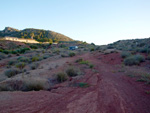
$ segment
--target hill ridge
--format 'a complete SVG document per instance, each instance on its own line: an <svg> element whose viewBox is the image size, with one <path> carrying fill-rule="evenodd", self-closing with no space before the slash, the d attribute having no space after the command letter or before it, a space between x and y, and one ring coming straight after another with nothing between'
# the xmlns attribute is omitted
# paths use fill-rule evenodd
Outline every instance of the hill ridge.
<svg viewBox="0 0 150 113"><path fill-rule="evenodd" d="M15 37L28 39L33 37L34 39L40 42L44 42L51 41L55 42L58 41L73 41L73 39L71 39L71 38L60 33L54 31L41 29L31 28L26 28L22 30L20 30L10 27L5 27L5 29L1 31L0 32L0 37L6 37L4 36Z"/></svg>

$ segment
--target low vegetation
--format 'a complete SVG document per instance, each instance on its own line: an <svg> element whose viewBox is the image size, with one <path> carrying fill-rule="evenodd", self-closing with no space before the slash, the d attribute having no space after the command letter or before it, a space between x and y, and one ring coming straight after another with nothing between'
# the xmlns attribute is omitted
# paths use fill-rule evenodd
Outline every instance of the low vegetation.
<svg viewBox="0 0 150 113"><path fill-rule="evenodd" d="M69 55L71 57L75 56L75 53L74 52L70 52Z"/></svg>
<svg viewBox="0 0 150 113"><path fill-rule="evenodd" d="M0 83L0 91L30 91L34 90L35 91L43 90L47 90L51 87L50 86L47 79L41 78L35 77L37 78L30 77L32 78L22 78L20 79L16 78L6 81L2 83Z"/></svg>
<svg viewBox="0 0 150 113"><path fill-rule="evenodd" d="M66 72L69 77L73 77L78 75L78 71L76 70L72 67L70 69L69 67L66 71Z"/></svg>
<svg viewBox="0 0 150 113"><path fill-rule="evenodd" d="M123 58L126 58L132 55L131 54L131 53L127 51L123 51L121 54L122 59Z"/></svg>
<svg viewBox="0 0 150 113"><path fill-rule="evenodd" d="M61 72L57 74L56 77L57 81L60 83L66 81L68 78L66 74L67 73Z"/></svg>
<svg viewBox="0 0 150 113"><path fill-rule="evenodd" d="M5 75L10 78L11 77L12 77L18 74L19 72L19 70L14 68L10 69L9 69L5 71Z"/></svg>
<svg viewBox="0 0 150 113"><path fill-rule="evenodd" d="M131 66L134 65L139 65L140 63L145 61L145 60L144 56L140 55L133 55L131 56L130 56L124 59L124 64L127 65Z"/></svg>

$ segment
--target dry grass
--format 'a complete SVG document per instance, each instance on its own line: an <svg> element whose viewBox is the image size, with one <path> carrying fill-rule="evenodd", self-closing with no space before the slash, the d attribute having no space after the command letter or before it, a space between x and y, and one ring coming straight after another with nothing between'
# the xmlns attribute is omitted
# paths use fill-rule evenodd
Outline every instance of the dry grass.
<svg viewBox="0 0 150 113"><path fill-rule="evenodd" d="M50 87L48 80L44 78L36 77L27 77L23 78L19 78L7 79L7 80L0 83L0 91L18 91L16 90L23 91L29 91L36 90L34 91L44 90L48 90Z"/></svg>

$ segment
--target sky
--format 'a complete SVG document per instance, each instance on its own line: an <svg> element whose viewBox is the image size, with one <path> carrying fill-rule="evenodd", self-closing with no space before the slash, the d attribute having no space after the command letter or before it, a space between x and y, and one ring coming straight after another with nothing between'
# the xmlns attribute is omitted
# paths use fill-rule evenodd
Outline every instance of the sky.
<svg viewBox="0 0 150 113"><path fill-rule="evenodd" d="M119 40L128 39L142 38L146 38L150 37L150 0L0 0L0 30L2 30L6 27L12 27L21 30L27 28L35 28L40 29L51 30L56 32L61 33L75 40L85 41L89 43L94 43L100 45L111 43Z"/></svg>

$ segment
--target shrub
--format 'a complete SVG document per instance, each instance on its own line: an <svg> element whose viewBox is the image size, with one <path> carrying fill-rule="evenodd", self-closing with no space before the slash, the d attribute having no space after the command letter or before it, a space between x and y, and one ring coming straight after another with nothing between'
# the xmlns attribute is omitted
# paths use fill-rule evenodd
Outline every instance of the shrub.
<svg viewBox="0 0 150 113"><path fill-rule="evenodd" d="M17 54L17 51L11 51L12 54Z"/></svg>
<svg viewBox="0 0 150 113"><path fill-rule="evenodd" d="M82 83L82 82L77 85L82 88L86 88L90 86L89 85L88 83Z"/></svg>
<svg viewBox="0 0 150 113"><path fill-rule="evenodd" d="M55 76L58 78L56 78L58 82L61 82L59 83L66 81L68 79L66 74L62 72L59 73Z"/></svg>
<svg viewBox="0 0 150 113"><path fill-rule="evenodd" d="M13 60L12 60L8 62L8 65L13 65L17 62Z"/></svg>
<svg viewBox="0 0 150 113"><path fill-rule="evenodd" d="M144 62L145 60L144 56L138 54L134 56L139 62Z"/></svg>
<svg viewBox="0 0 150 113"><path fill-rule="evenodd" d="M3 53L8 54L9 54L9 51L8 50L4 50Z"/></svg>
<svg viewBox="0 0 150 113"><path fill-rule="evenodd" d="M43 59L46 59L50 57L49 55L45 55L44 54Z"/></svg>
<svg viewBox="0 0 150 113"><path fill-rule="evenodd" d="M17 63L16 66L18 68L22 70L25 66L26 64L23 62L19 62L21 63Z"/></svg>
<svg viewBox="0 0 150 113"><path fill-rule="evenodd" d="M95 66L93 64L89 64L89 67L92 68Z"/></svg>
<svg viewBox="0 0 150 113"><path fill-rule="evenodd" d="M70 52L69 55L71 57L75 56L75 53L74 52Z"/></svg>
<svg viewBox="0 0 150 113"><path fill-rule="evenodd" d="M61 57L68 57L68 55L66 54L61 54Z"/></svg>
<svg viewBox="0 0 150 113"><path fill-rule="evenodd" d="M78 59L74 62L78 63L83 61L83 59L81 58Z"/></svg>
<svg viewBox="0 0 150 113"><path fill-rule="evenodd" d="M84 60L78 63L83 64L84 64L88 65L89 63L89 61L84 61Z"/></svg>
<svg viewBox="0 0 150 113"><path fill-rule="evenodd" d="M124 58L126 58L130 56L132 54L130 52L124 51L121 53L121 57Z"/></svg>
<svg viewBox="0 0 150 113"><path fill-rule="evenodd" d="M37 69L39 65L39 63L33 63L30 67L32 70Z"/></svg>
<svg viewBox="0 0 150 113"><path fill-rule="evenodd" d="M5 71L5 75L8 77L10 77L14 76L20 72L16 69L10 69Z"/></svg>
<svg viewBox="0 0 150 113"><path fill-rule="evenodd" d="M35 45L30 45L30 48L35 49L39 48Z"/></svg>
<svg viewBox="0 0 150 113"><path fill-rule="evenodd" d="M146 59L149 60L150 60L150 54L149 54Z"/></svg>
<svg viewBox="0 0 150 113"><path fill-rule="evenodd" d="M32 62L39 61L39 57L35 56L32 57Z"/></svg>
<svg viewBox="0 0 150 113"><path fill-rule="evenodd" d="M17 60L19 60L21 62L29 62L31 60L29 58L21 56L22 57L18 57Z"/></svg>
<svg viewBox="0 0 150 113"><path fill-rule="evenodd" d="M0 49L0 52L3 52L3 49Z"/></svg>
<svg viewBox="0 0 150 113"><path fill-rule="evenodd" d="M90 51L94 51L96 49L92 48L91 47Z"/></svg>
<svg viewBox="0 0 150 113"><path fill-rule="evenodd" d="M124 59L124 64L127 65L137 65L144 61L146 59L141 55L133 55L135 56L131 56Z"/></svg>
<svg viewBox="0 0 150 113"><path fill-rule="evenodd" d="M23 80L23 84L24 86L23 90L28 91L32 91L33 90L37 91L42 90L47 90L49 87L48 80L43 78L29 78L31 79L25 78L27 79Z"/></svg>
<svg viewBox="0 0 150 113"><path fill-rule="evenodd" d="M23 91L29 91L36 90L34 91L44 90L48 90L49 88L50 87L47 79L37 77L35 78L31 77L29 78L25 77L27 78L20 78L22 79L15 78L11 79L6 82L0 84L0 91L16 91L16 90L20 91L18 90Z"/></svg>
<svg viewBox="0 0 150 113"><path fill-rule="evenodd" d="M4 59L5 57L5 55L1 53L0 54L0 60Z"/></svg>
<svg viewBox="0 0 150 113"><path fill-rule="evenodd" d="M71 77L77 76L78 75L77 70L74 69L74 68L70 68L66 70L67 75Z"/></svg>

